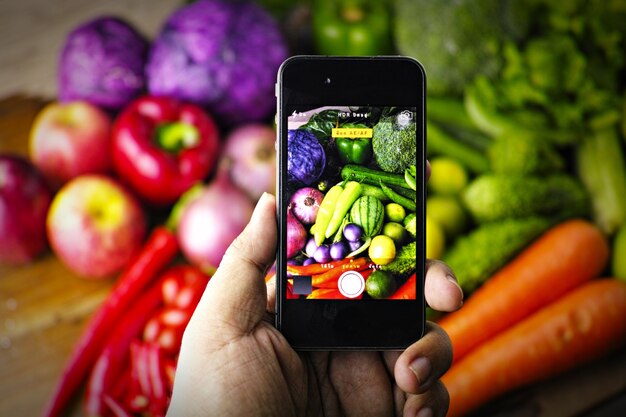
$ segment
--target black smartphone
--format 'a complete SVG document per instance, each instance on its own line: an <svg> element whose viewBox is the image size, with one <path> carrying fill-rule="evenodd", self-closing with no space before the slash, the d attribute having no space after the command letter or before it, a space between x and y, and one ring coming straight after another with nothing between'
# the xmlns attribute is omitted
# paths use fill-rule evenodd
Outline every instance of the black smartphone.
<svg viewBox="0 0 626 417"><path fill-rule="evenodd" d="M278 139L277 212L279 231L277 262L277 326L294 348L304 350L370 350L403 349L423 335L425 305L423 293L425 254L424 243L425 187L425 72L418 61L407 57L347 57L295 56L285 61L279 71L277 88L278 110Z"/></svg>

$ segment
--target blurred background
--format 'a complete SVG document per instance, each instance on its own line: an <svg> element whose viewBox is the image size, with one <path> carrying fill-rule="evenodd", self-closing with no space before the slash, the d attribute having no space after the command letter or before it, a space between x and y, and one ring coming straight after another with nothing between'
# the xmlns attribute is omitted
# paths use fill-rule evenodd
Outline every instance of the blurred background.
<svg viewBox="0 0 626 417"><path fill-rule="evenodd" d="M427 72L427 150L433 172L428 187L426 230L427 257L442 259L452 266L466 297L464 308L448 316L427 312L451 334L456 362L443 380L451 393L451 415L615 417L626 412L626 30L626 2L619 0L449 0L370 0L150 1L142 0L76 1L0 1L0 415L165 415L182 331L201 293L229 243L242 230L260 194L275 191L275 74L282 60L293 54L362 55L402 54L418 58ZM136 375L136 369L149 369L149 375Z"/></svg>

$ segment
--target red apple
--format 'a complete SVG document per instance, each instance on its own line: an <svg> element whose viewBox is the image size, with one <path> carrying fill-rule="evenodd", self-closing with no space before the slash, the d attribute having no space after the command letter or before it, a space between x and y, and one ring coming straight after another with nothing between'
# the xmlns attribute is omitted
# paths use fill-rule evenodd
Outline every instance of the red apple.
<svg viewBox="0 0 626 417"><path fill-rule="evenodd" d="M40 172L27 160L18 156L0 155L0 263L23 264L35 258L46 246L46 237L45 228L46 216L52 197L51 193Z"/></svg>
<svg viewBox="0 0 626 417"><path fill-rule="evenodd" d="M86 175L75 178L64 185L59 191L52 202L47 219L48 239L53 250L69 269L85 277L98 278L108 276L120 270L139 249L146 231L146 222L145 215L136 199L117 182L110 178L98 175Z"/></svg>
<svg viewBox="0 0 626 417"><path fill-rule="evenodd" d="M231 179L234 184L243 190L255 201L265 192L275 194L276 178L276 154L275 145L276 135L275 130L268 126L260 124L247 124L232 131L226 139L224 151L224 155L230 162L229 170Z"/></svg>
<svg viewBox="0 0 626 417"><path fill-rule="evenodd" d="M88 102L78 101L66 103L50 103L38 114L31 129L30 140L30 156L32 161L44 174L49 181L56 187L77 176L88 173L106 173L111 169L112 163L110 147L111 136L111 119L105 112Z"/></svg>

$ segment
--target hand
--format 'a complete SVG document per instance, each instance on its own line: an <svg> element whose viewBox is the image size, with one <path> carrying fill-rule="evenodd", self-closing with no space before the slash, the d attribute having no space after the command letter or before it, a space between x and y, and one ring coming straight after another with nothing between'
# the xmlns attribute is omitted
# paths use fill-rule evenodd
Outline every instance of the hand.
<svg viewBox="0 0 626 417"><path fill-rule="evenodd" d="M264 284L264 274L274 259L277 234L276 226L275 199L266 193L260 199L249 224L228 250L218 270L211 280L184 334L176 375L172 400L168 413L170 417L197 416L362 416L445 416L449 401L447 392L439 379L451 364L452 350L448 336L435 324L428 321L425 336L402 352L295 352L273 324L274 306L274 284ZM462 293L449 268L440 261L428 261L424 295L428 304L437 310L450 311L458 309L462 303Z"/></svg>

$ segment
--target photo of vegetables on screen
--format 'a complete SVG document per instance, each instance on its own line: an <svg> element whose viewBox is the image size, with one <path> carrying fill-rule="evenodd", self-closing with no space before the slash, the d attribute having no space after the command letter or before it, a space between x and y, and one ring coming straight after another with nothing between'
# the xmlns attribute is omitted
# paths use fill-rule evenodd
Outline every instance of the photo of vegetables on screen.
<svg viewBox="0 0 626 417"><path fill-rule="evenodd" d="M287 299L416 299L416 240L417 230L416 205L416 109L395 107L321 107L313 109L293 112L288 119L287 158L286 227Z"/></svg>

